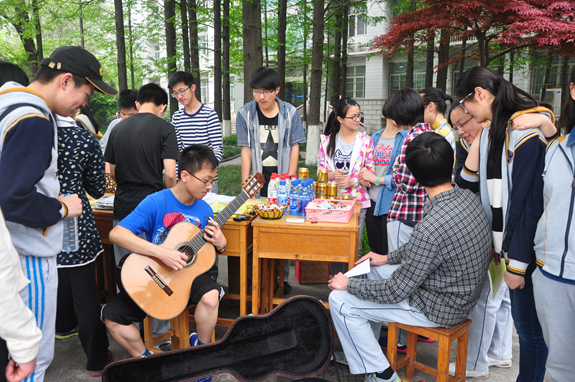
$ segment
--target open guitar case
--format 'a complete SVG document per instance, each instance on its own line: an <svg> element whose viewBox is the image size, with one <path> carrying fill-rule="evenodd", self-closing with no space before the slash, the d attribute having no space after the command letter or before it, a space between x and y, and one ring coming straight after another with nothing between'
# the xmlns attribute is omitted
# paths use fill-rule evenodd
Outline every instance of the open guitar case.
<svg viewBox="0 0 575 382"><path fill-rule="evenodd" d="M221 373L233 374L238 380L248 382L259 382L276 375L297 379L310 377L316 375L325 369L330 362L333 348L333 331L330 315L319 300L308 296L296 296L284 301L269 313L261 316L243 316L235 320L223 338L214 343L152 355L144 358L131 358L112 363L106 367L101 380L108 382L127 382L131 381L146 382L170 382L193 381L204 377Z"/></svg>

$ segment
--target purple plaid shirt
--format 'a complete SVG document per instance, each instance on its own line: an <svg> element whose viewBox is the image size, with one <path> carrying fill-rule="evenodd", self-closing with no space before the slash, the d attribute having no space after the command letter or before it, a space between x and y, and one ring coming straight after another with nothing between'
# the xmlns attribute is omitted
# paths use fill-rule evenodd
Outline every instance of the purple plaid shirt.
<svg viewBox="0 0 575 382"><path fill-rule="evenodd" d="M424 207L428 197L424 187L419 185L405 164L405 153L407 145L417 136L426 132L434 132L428 123L421 123L414 126L409 132L404 142L399 156L397 162L393 165L392 172L392 178L395 183L397 188L393 198L390 210L388 214L388 222L399 220L418 222L422 219L424 211Z"/></svg>

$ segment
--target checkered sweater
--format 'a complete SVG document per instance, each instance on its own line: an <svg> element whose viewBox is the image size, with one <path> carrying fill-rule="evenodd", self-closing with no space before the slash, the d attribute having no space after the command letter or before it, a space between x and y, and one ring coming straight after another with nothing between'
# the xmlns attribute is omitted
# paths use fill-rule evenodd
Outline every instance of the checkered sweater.
<svg viewBox="0 0 575 382"><path fill-rule="evenodd" d="M456 186L451 190L442 192L431 199L425 206L425 216L415 227L409 242L387 255L390 264L402 264L389 279L372 280L352 278L348 281L347 291L361 299L384 304L394 304L408 298L410 305L418 309L430 320L443 327L454 327L463 322L477 303L491 257L491 231L487 216L477 196L468 190L463 190Z"/></svg>

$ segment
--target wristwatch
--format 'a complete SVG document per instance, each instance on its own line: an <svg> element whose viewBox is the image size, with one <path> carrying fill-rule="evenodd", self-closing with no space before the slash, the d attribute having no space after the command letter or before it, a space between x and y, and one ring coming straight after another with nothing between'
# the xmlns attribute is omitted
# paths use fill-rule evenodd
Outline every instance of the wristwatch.
<svg viewBox="0 0 575 382"><path fill-rule="evenodd" d="M380 181L380 177L378 176L375 181L375 183L374 181L375 186L379 186L381 185Z"/></svg>

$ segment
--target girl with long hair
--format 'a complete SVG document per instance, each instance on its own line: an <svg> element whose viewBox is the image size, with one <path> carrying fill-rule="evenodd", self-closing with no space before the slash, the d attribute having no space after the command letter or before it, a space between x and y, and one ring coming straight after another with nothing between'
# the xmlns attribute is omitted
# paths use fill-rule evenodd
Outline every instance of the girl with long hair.
<svg viewBox="0 0 575 382"><path fill-rule="evenodd" d="M543 381L545 373L545 363L548 351L536 313L531 275L535 269L533 242L536 227L541 211L534 199L536 190L541 186L545 151L547 143L542 132L536 129L518 130L510 129L513 122L518 116L529 113L544 113L554 122L553 113L528 94L485 67L474 67L465 72L457 84L456 93L460 100L461 106L478 124L490 120L490 124L472 144L461 176L466 181L479 186L481 200L492 225L494 258L504 257L507 264L504 280L510 289L512 315L520 342L520 371L516 381Z"/></svg>
<svg viewBox="0 0 575 382"><path fill-rule="evenodd" d="M359 250L361 250L361 240L363 232L363 226L367 209L370 205L370 199L366 190L359 180L360 171L364 167L371 171L375 170L373 155L373 142L367 133L358 131L362 115L360 108L356 101L347 97L339 100L329 118L326 130L330 135L322 135L318 156L318 170L328 170L328 178L330 183L337 183L340 190L344 190L362 204L360 219L359 240ZM339 263L332 263L330 267L332 275L345 270L347 265Z"/></svg>
<svg viewBox="0 0 575 382"><path fill-rule="evenodd" d="M434 131L444 137L451 145L454 150L456 149L455 134L445 115L447 109L447 105L446 101L449 101L452 106L455 100L450 95L446 94L440 89L432 87L421 90L420 94L423 99L425 108L424 111L424 122L429 124Z"/></svg>

